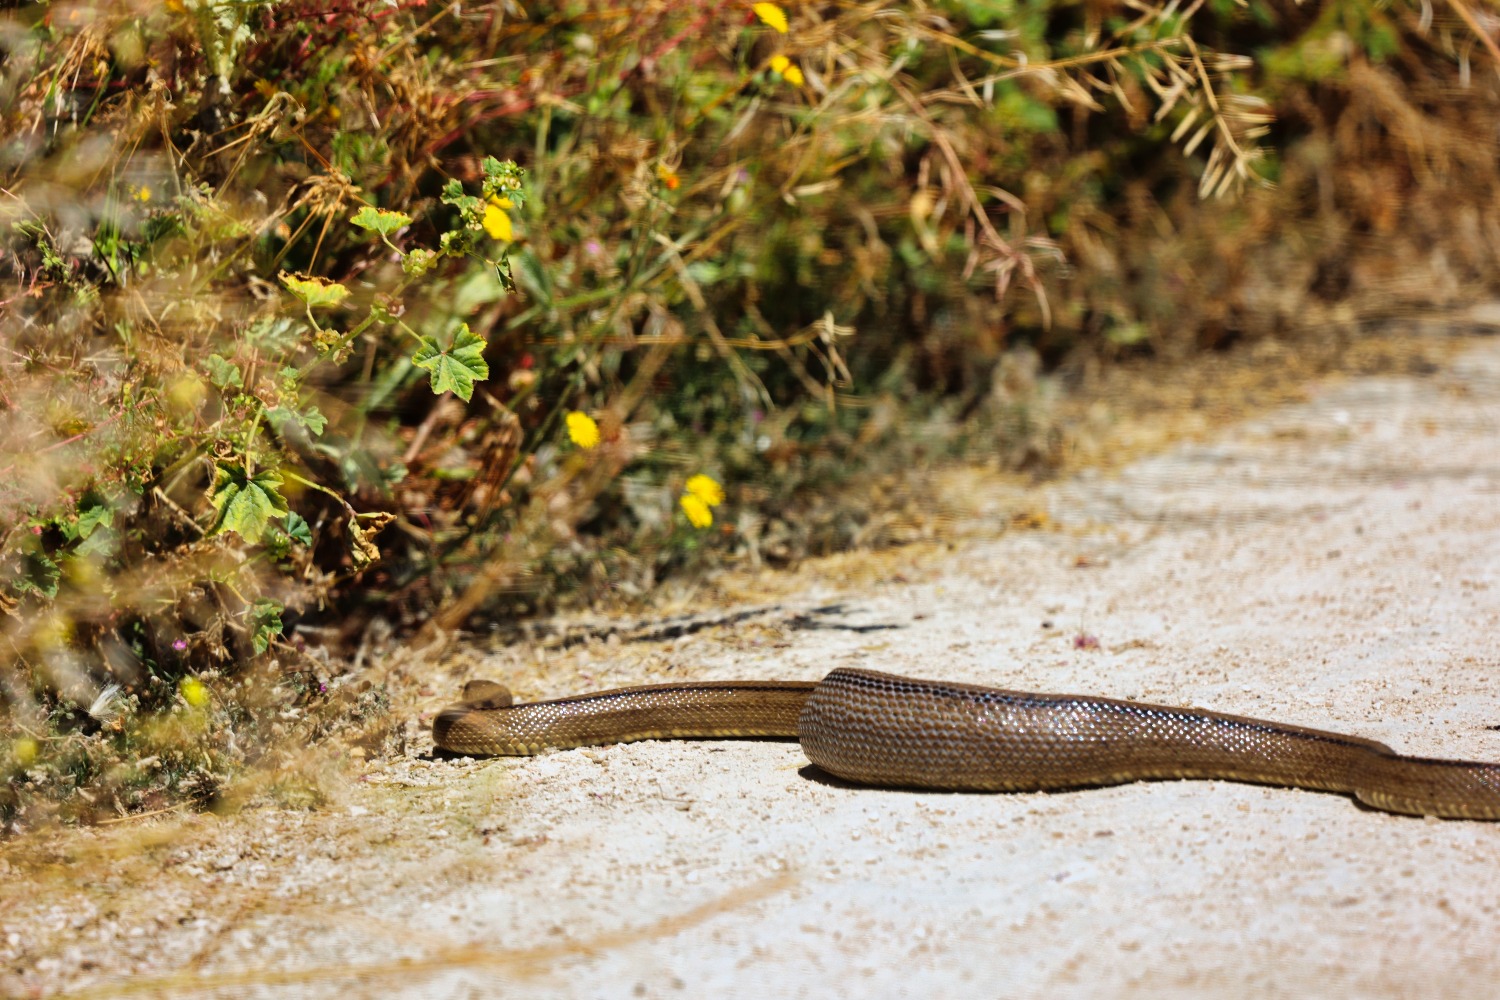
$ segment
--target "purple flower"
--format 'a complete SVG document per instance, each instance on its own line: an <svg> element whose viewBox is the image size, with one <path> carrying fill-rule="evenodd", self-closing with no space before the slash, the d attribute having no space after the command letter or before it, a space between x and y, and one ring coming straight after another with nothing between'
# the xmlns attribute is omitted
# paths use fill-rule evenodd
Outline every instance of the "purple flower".
<svg viewBox="0 0 1500 1000"><path fill-rule="evenodd" d="M179 638L173 641L172 646L173 649L179 652L186 650L188 644L186 640L182 638Z"/></svg>

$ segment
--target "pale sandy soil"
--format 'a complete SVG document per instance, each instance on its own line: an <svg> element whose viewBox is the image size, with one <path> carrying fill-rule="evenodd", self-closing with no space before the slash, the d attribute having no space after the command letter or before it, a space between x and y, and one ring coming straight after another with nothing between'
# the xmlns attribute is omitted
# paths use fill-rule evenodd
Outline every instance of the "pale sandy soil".
<svg viewBox="0 0 1500 1000"><path fill-rule="evenodd" d="M22 996L527 997L1037 996L1058 997L1494 997L1500 980L1500 824L1413 819L1363 810L1343 796L1216 782L1165 782L1056 794L958 795L853 789L811 773L795 742L646 743L500 761L432 760L415 716L407 758L356 765L328 809L151 819L14 846L0 858L0 993ZM811 564L774 585L781 609L665 642L596 643L562 651L519 648L406 667L426 677L429 713L470 673L498 677L527 698L678 677L815 678L841 663L1006 686L1194 705L1368 735L1412 754L1500 759L1500 340L1481 340L1431 377L1342 380L1314 388L1310 400L1133 464L1116 477L1084 477L1033 497L997 490L978 510L1048 509L1050 524L953 546L920 546Z"/></svg>

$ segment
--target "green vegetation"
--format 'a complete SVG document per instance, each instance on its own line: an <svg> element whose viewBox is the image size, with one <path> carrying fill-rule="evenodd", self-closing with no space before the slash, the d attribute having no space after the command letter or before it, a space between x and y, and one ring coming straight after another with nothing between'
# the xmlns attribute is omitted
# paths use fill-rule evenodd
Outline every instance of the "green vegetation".
<svg viewBox="0 0 1500 1000"><path fill-rule="evenodd" d="M1500 126L1494 74L1461 16L1448 23L1421 4L1092 6L1067 3L832 4L450 5L419 0L167 0L159 4L36 3L5 14L0 161L0 824L223 801L249 763L265 778L243 787L305 799L281 748L380 717L380 692L328 664L375 619L456 629L602 593L641 596L662 576L735 560L786 561L860 538L882 479L938 454L981 456L1045 471L1061 459L1028 409L1026 363L1180 354L1254 338L1356 333L1362 321L1453 301L1496 282L1497 178L1492 150L1470 138Z"/></svg>

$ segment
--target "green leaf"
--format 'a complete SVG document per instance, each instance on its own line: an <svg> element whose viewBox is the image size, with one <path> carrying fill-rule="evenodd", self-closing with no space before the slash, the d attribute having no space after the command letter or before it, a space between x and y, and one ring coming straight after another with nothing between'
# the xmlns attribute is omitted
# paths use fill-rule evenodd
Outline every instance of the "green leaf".
<svg viewBox="0 0 1500 1000"><path fill-rule="evenodd" d="M309 524L302 516L294 511L287 513L286 524L286 532L294 540L304 545L310 546L313 542Z"/></svg>
<svg viewBox="0 0 1500 1000"><path fill-rule="evenodd" d="M551 308L553 301L553 290L551 281L546 269L532 251L528 248L511 258L514 263L514 276L516 283L533 302L545 308Z"/></svg>
<svg viewBox="0 0 1500 1000"><path fill-rule="evenodd" d="M297 344L306 328L305 320L290 317L279 316L277 317L263 317L252 322L243 334L244 341L253 346L261 347L270 352L285 353Z"/></svg>
<svg viewBox="0 0 1500 1000"><path fill-rule="evenodd" d="M78 520L70 525L62 526L64 534L71 538L86 538L93 534L93 530L100 525L109 526L114 525L114 508L104 504L97 504L78 512Z"/></svg>
<svg viewBox="0 0 1500 1000"><path fill-rule="evenodd" d="M370 206L364 206L350 220L352 224L358 227L376 232L383 236L389 236L413 222L411 217L399 212L377 209Z"/></svg>
<svg viewBox="0 0 1500 1000"><path fill-rule="evenodd" d="M467 217L473 215L479 211L483 203L481 198L464 194L462 183L456 179L450 179L445 186L441 198L442 202L456 207Z"/></svg>
<svg viewBox="0 0 1500 1000"><path fill-rule="evenodd" d="M283 271L278 275L283 284L309 308L334 307L342 303L351 293L345 286L316 277L310 278L302 278Z"/></svg>
<svg viewBox="0 0 1500 1000"><path fill-rule="evenodd" d="M265 411L265 416L268 422L277 433L282 433L289 423L299 423L296 412L288 407L279 406L270 408Z"/></svg>
<svg viewBox="0 0 1500 1000"><path fill-rule="evenodd" d="M243 382L242 373L237 365L214 353L207 360L207 368L211 382L222 390L232 387L243 388Z"/></svg>
<svg viewBox="0 0 1500 1000"><path fill-rule="evenodd" d="M114 531L106 527L104 530L95 531L81 541L73 548L72 553L78 557L107 556L114 554L118 537Z"/></svg>
<svg viewBox="0 0 1500 1000"><path fill-rule="evenodd" d="M467 403L471 399L474 382L489 378L489 369L483 357L486 341L472 333L466 323L461 325L451 348L442 351L429 338L422 338L422 345L411 358L412 365L431 371L430 386L435 395L451 390Z"/></svg>
<svg viewBox="0 0 1500 1000"><path fill-rule="evenodd" d="M504 298L507 292L502 283L496 281L494 275L484 268L474 268L463 278L453 285L447 304L453 313L459 315L472 315L486 305Z"/></svg>
<svg viewBox="0 0 1500 1000"><path fill-rule="evenodd" d="M272 515L286 515L289 510L285 500L278 491L283 479L272 471L264 470L249 478L243 466L228 466L220 464L216 469L216 476L210 499L218 514L211 533L235 532L252 544L259 544Z"/></svg>
<svg viewBox="0 0 1500 1000"><path fill-rule="evenodd" d="M314 404L308 407L298 415L302 423L316 436L321 436L326 426L327 419Z"/></svg>
<svg viewBox="0 0 1500 1000"><path fill-rule="evenodd" d="M78 521L68 533L82 541L73 548L76 555L93 555L107 552L114 547L113 533L109 529L114 527L114 508L100 504L78 513ZM96 532L101 526L105 530Z"/></svg>
<svg viewBox="0 0 1500 1000"><path fill-rule="evenodd" d="M326 426L327 419L314 404L303 411L294 410L288 407L280 406L267 409L265 414L269 423L279 433L283 433L286 426L290 423L299 424L316 436L321 436Z"/></svg>
<svg viewBox="0 0 1500 1000"><path fill-rule="evenodd" d="M280 616L285 607L273 600L261 599L256 601L250 613L253 628L252 637L253 648L257 654L266 652L274 638L282 634L283 624Z"/></svg>
<svg viewBox="0 0 1500 1000"><path fill-rule="evenodd" d="M18 594L35 593L50 598L56 598L60 576L59 566L43 553L35 552L25 555L25 575L16 580L13 585Z"/></svg>

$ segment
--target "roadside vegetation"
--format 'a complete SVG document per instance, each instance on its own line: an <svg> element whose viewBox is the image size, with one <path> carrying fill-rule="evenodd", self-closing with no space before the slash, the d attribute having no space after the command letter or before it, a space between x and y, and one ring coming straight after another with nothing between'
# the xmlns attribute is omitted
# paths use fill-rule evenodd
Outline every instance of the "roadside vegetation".
<svg viewBox="0 0 1500 1000"><path fill-rule="evenodd" d="M379 753L386 704L378 673L348 656L377 630L447 634L600 598L641 602L661 580L729 564L779 564L846 546L901 540L879 529L882 505L933 501L921 469L960 458L1045 476L1070 460L1048 400L1120 362L1166 362L1272 340L1324 350L1396 317L1453 306L1494 290L1500 275L1500 189L1492 140L1500 124L1492 18L1461 3L932 3L447 4L425 0L140 1L31 3L1 15L0 222L0 829L273 797L317 801L294 757L336 728Z"/></svg>

